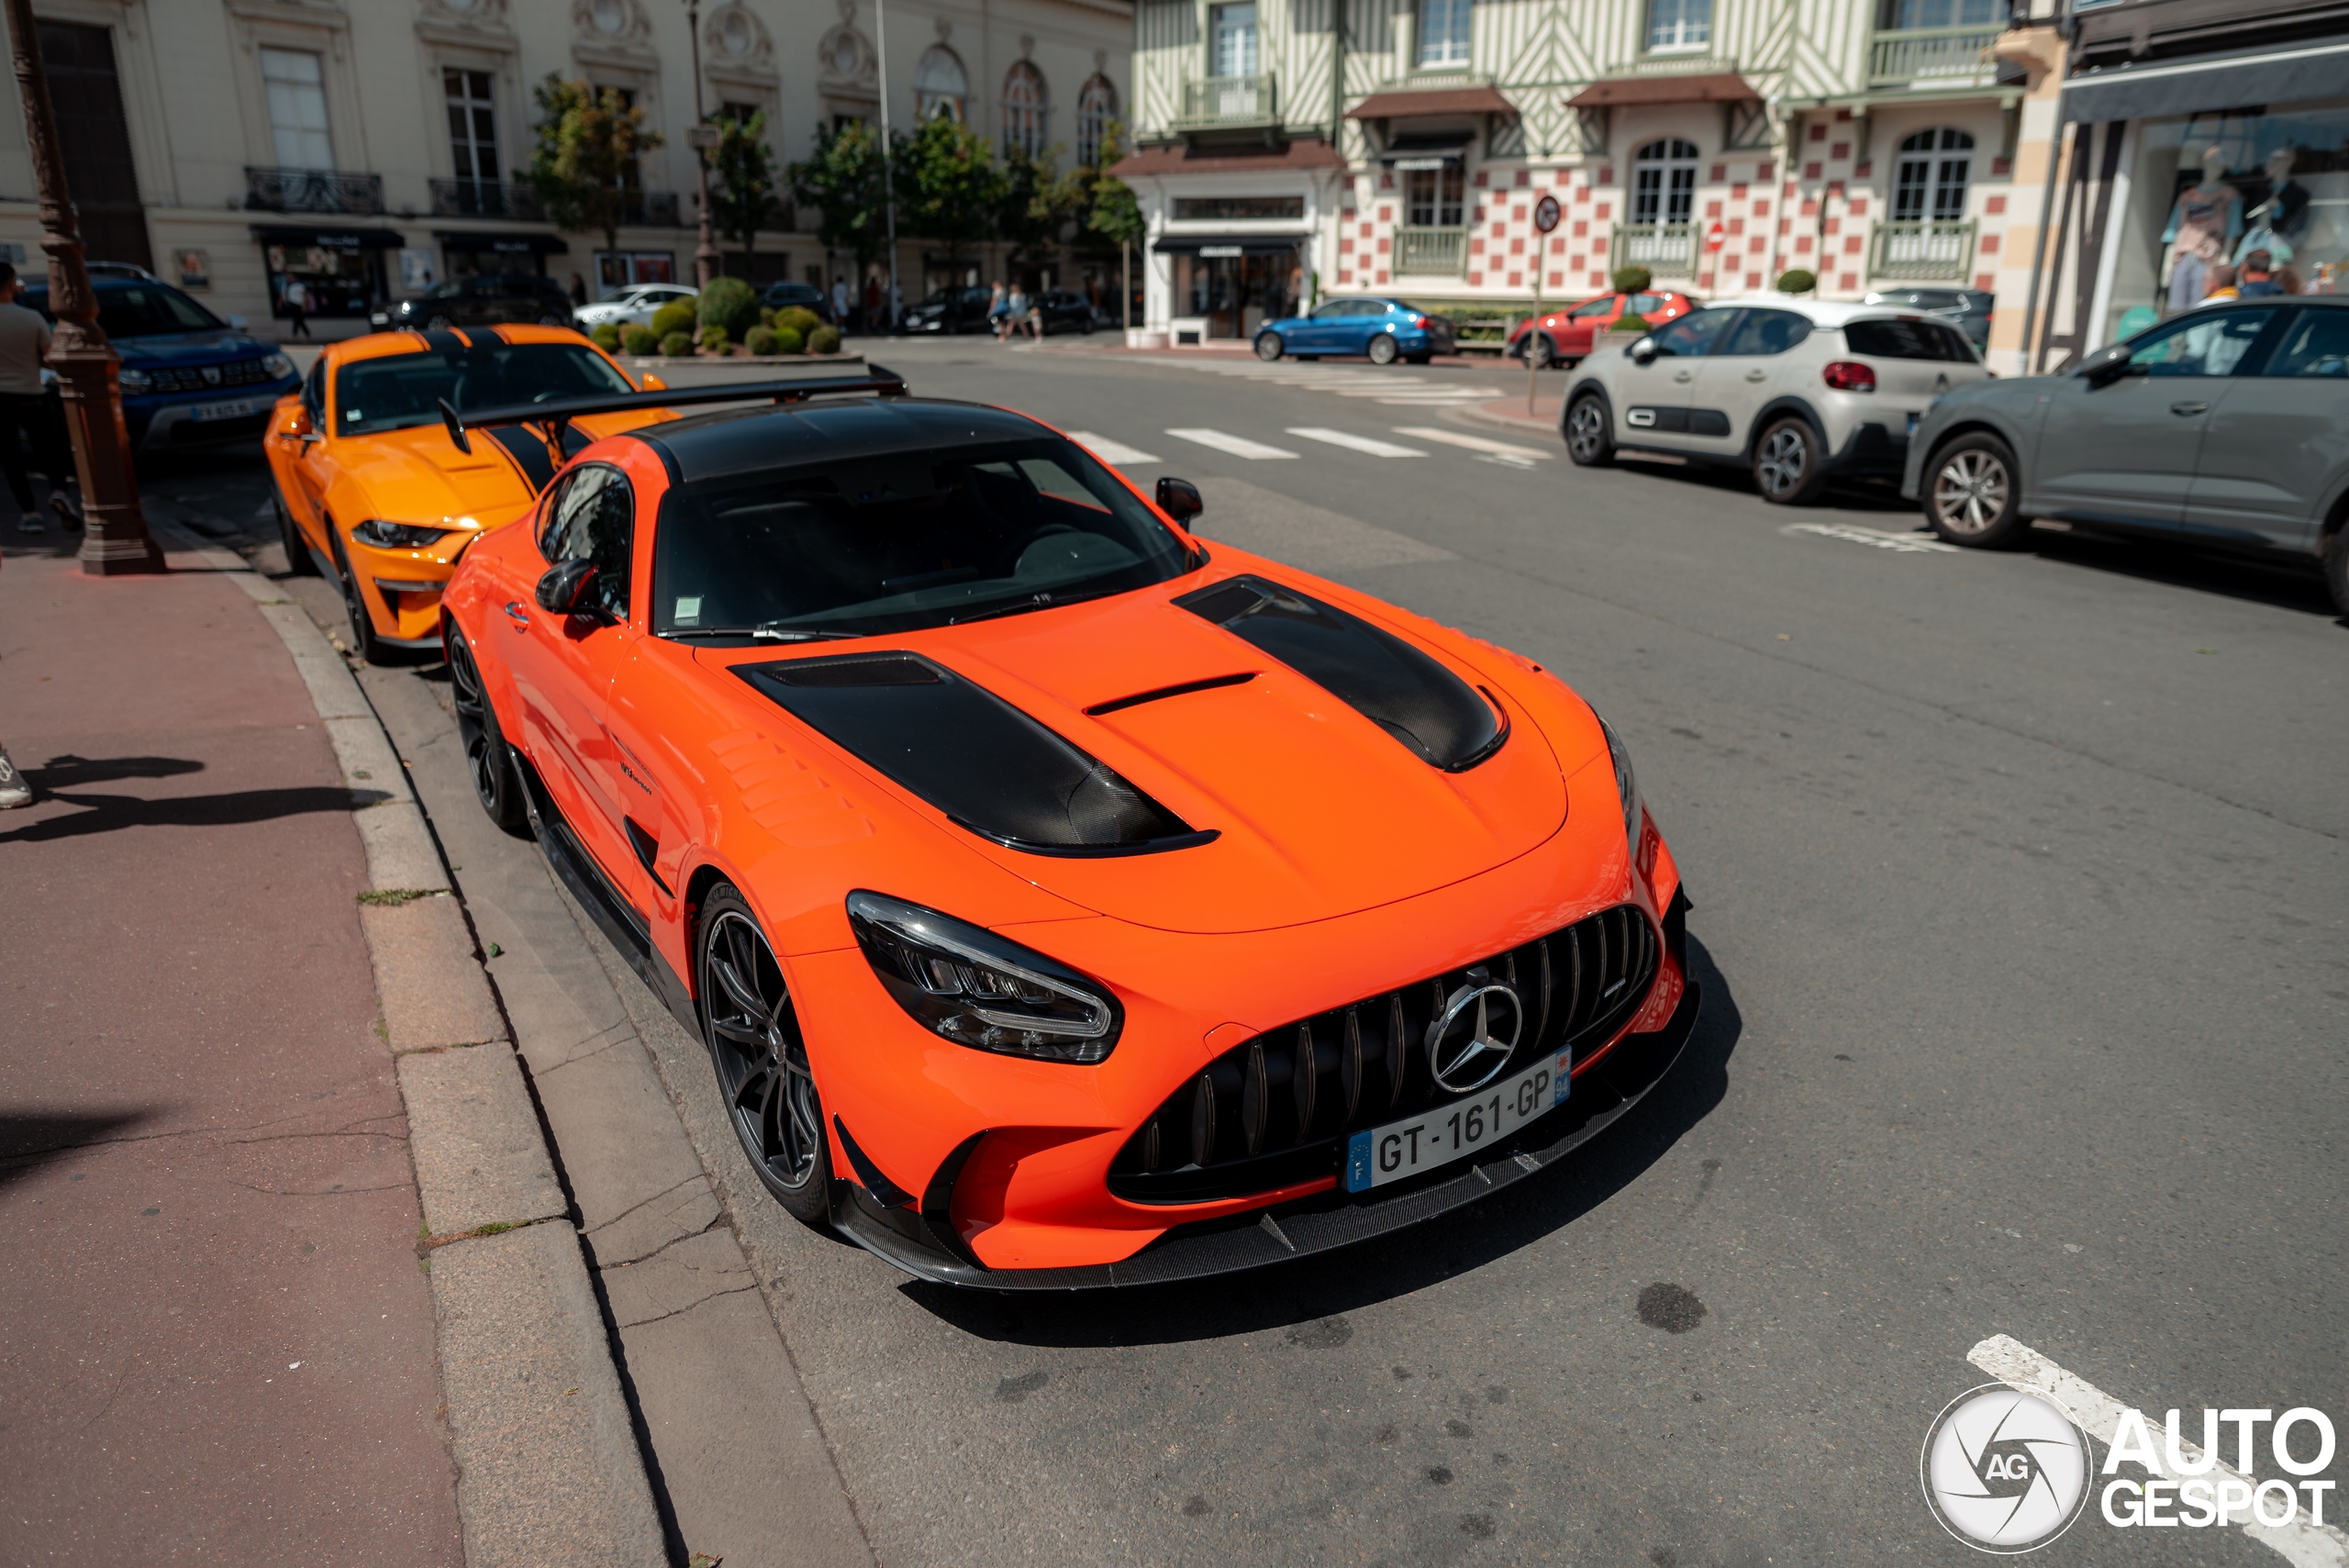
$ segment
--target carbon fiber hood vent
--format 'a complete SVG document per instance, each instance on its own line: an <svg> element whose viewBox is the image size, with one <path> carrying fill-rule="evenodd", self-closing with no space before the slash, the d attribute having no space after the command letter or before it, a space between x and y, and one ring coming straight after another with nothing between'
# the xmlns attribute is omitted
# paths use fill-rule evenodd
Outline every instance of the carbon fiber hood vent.
<svg viewBox="0 0 2349 1568"><path fill-rule="evenodd" d="M1092 856L1147 853L1210 842L1216 831L1196 831L1114 771L977 684L914 653L895 651L736 665L735 672L760 693L967 829L1012 849L1053 855Z"/></svg>

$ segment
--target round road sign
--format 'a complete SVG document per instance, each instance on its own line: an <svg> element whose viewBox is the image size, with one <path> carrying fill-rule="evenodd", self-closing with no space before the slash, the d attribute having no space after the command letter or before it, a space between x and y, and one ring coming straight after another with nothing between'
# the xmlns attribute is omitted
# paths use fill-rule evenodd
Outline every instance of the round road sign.
<svg viewBox="0 0 2349 1568"><path fill-rule="evenodd" d="M1533 220L1535 227L1540 233L1547 234L1554 230L1560 220L1561 213L1558 202L1553 195L1544 195L1535 207Z"/></svg>

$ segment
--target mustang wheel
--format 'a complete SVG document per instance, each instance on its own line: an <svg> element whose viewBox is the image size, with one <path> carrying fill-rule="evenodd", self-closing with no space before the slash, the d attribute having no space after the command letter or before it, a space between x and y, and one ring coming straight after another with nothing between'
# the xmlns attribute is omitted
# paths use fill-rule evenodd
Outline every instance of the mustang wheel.
<svg viewBox="0 0 2349 1568"><path fill-rule="evenodd" d="M738 890L721 883L705 901L698 949L699 982L707 1044L738 1139L764 1185L789 1212L807 1224L822 1223L828 1213L831 1171L822 1108L785 980L768 942Z"/></svg>
<svg viewBox="0 0 2349 1568"><path fill-rule="evenodd" d="M1595 467L1610 465L1615 459L1607 407L1600 396L1587 394L1575 401L1566 417L1564 438L1570 458L1577 466Z"/></svg>
<svg viewBox="0 0 2349 1568"><path fill-rule="evenodd" d="M327 529L333 543L333 556L355 651L369 664L381 664L386 662L387 648L375 629L353 570L329 517Z"/></svg>
<svg viewBox="0 0 2349 1568"><path fill-rule="evenodd" d="M1976 548L1998 548L2018 541L2028 529L2028 521L2018 513L2015 457L2005 442L1985 432L1960 437L1933 455L1925 489L1924 508L1929 525L1943 541Z"/></svg>
<svg viewBox="0 0 2349 1568"><path fill-rule="evenodd" d="M1399 353L1399 349L1394 338L1389 334L1382 333L1370 340L1367 350L1368 358L1375 365L1386 366L1395 362Z"/></svg>
<svg viewBox="0 0 2349 1568"><path fill-rule="evenodd" d="M500 828L518 837L530 837L520 780L508 754L498 721L468 643L452 618L443 617L443 637L460 734L469 773L483 809Z"/></svg>
<svg viewBox="0 0 2349 1568"><path fill-rule="evenodd" d="M1764 499L1776 505L1807 505L1816 500L1825 486L1817 435L1807 420L1792 417L1778 420L1765 432L1754 450L1753 471L1755 483Z"/></svg>
<svg viewBox="0 0 2349 1568"><path fill-rule="evenodd" d="M281 533L289 574L295 576L317 576L319 569L304 536L280 495L273 490L272 499Z"/></svg>
<svg viewBox="0 0 2349 1568"><path fill-rule="evenodd" d="M1260 360L1269 362L1279 361L1283 357L1284 346L1281 338L1275 333L1268 331L1259 335L1254 341L1254 350Z"/></svg>

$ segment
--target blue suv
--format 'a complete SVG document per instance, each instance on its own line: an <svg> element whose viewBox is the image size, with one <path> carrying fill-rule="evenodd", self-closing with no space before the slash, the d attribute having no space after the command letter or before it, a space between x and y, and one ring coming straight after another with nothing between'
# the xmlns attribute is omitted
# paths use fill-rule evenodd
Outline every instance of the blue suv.
<svg viewBox="0 0 2349 1568"><path fill-rule="evenodd" d="M254 439L264 433L275 401L300 384L293 363L276 348L220 319L184 294L153 278L103 274L92 277L99 303L98 324L120 356L119 380L128 430L134 452ZM32 284L19 296L18 302L55 321L46 284Z"/></svg>
<svg viewBox="0 0 2349 1568"><path fill-rule="evenodd" d="M1287 353L1310 361L1326 354L1366 355L1375 364L1386 365L1399 359L1423 364L1433 355L1455 352L1453 325L1447 317L1420 311L1404 301L1382 297L1338 297L1323 301L1305 316L1264 322L1253 341L1258 357L1270 362Z"/></svg>

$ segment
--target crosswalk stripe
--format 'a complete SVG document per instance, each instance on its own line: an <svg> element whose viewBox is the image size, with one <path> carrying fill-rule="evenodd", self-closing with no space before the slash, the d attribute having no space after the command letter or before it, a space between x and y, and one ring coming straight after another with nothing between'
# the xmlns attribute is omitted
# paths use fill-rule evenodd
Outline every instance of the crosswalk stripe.
<svg viewBox="0 0 2349 1568"><path fill-rule="evenodd" d="M1431 427L1397 427L1396 433L1489 454L1520 459L1549 459L1555 456L1555 452L1494 440L1464 433Z"/></svg>
<svg viewBox="0 0 2349 1568"><path fill-rule="evenodd" d="M1165 434L1245 459L1256 460L1296 459L1299 454L1266 445L1235 435L1210 428L1169 428Z"/></svg>
<svg viewBox="0 0 2349 1568"><path fill-rule="evenodd" d="M1156 456L1092 432L1068 431L1069 438L1084 446L1105 462L1116 465L1155 463L1163 461Z"/></svg>
<svg viewBox="0 0 2349 1568"><path fill-rule="evenodd" d="M1423 457L1429 454L1420 450L1326 428L1287 428L1287 434L1386 458Z"/></svg>

